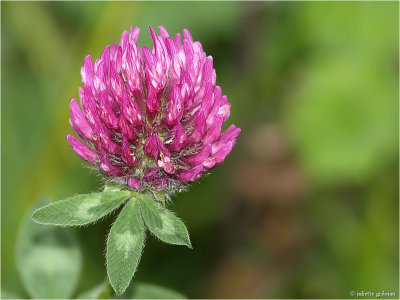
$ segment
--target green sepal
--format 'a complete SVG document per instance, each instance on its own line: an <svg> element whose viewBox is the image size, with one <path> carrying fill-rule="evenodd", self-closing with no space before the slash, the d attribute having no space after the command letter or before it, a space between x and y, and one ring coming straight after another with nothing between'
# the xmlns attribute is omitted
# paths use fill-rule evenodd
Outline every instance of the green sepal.
<svg viewBox="0 0 400 300"><path fill-rule="evenodd" d="M123 186L112 183L106 183L104 187L103 192L115 191L119 191L123 189Z"/></svg>
<svg viewBox="0 0 400 300"><path fill-rule="evenodd" d="M161 203L162 203L162 204L165 209L166 198L165 194L161 192L158 192L152 191L152 193L154 197L155 200Z"/></svg>

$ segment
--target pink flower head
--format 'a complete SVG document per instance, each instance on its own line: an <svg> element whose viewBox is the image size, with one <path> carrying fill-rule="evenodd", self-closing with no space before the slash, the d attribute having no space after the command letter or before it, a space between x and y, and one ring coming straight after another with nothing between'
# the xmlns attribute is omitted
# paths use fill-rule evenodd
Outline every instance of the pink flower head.
<svg viewBox="0 0 400 300"><path fill-rule="evenodd" d="M71 126L82 142L71 135L66 136L68 141L79 156L107 175L109 181L126 185L138 190L147 189L174 192L182 186L203 176L205 172L221 164L232 150L241 129L233 125L221 134L222 126L229 116L230 104L219 86L216 86L216 73L213 67L212 57L206 55L200 42L193 40L189 31L184 28L183 37L178 33L173 39L161 25L159 37L150 25L150 30L154 45L152 50L145 47L140 48L137 44L140 29L136 27L124 32L118 45L107 46L100 57L93 63L91 55L86 56L81 72L83 88L79 88L81 108L76 100L72 99L70 104Z"/></svg>

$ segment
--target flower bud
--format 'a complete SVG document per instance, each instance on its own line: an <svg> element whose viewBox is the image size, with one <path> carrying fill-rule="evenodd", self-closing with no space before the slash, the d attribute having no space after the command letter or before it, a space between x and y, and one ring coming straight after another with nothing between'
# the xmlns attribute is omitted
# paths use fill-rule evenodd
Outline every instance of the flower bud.
<svg viewBox="0 0 400 300"><path fill-rule="evenodd" d="M73 149L82 159L94 165L107 176L107 181L117 184L125 183L128 187L140 191L147 189L171 193L180 190L182 186L198 179L207 171L221 164L231 151L241 130L233 124L221 134L222 126L229 116L231 106L221 88L216 85L216 74L211 56L206 55L200 42L194 41L188 29L171 37L163 26L159 26L160 36L150 26L150 32L154 46L152 50L146 47L139 47L137 43L140 29L136 27L123 32L119 43L106 46L100 57L93 62L91 54L85 57L81 73L83 88L78 88L82 110L74 98L70 101L70 125L83 142L70 135L66 136Z"/></svg>
<svg viewBox="0 0 400 300"><path fill-rule="evenodd" d="M73 149L79 156L79 157L88 162L97 165L99 160L100 160L100 155L96 152L91 149L73 136L71 135L67 135L66 137Z"/></svg>

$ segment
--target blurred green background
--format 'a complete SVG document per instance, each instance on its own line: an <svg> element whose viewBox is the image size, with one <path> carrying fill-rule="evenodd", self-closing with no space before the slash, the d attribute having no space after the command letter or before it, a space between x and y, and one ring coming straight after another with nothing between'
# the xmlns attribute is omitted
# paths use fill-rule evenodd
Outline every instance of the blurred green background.
<svg viewBox="0 0 400 300"><path fill-rule="evenodd" d="M65 140L65 135L72 132L68 125L70 97L77 98L81 66L86 53L98 58L106 44L119 41L121 33L132 25L141 27L140 45L151 45L148 26L164 25L171 35L189 28L195 40L201 41L206 52L213 56L217 79L232 105L230 121L243 129L236 146L225 163L185 193L176 197L171 208L184 220L190 231L194 250L164 244L149 236L135 279L172 288L192 298L348 298L350 291L382 291L399 293L399 219L398 96L399 2L72 2L1 2L1 128L2 140L1 265L2 289L27 297L16 268L15 253L16 234L26 211L42 195L56 199L97 190L102 186L99 178L84 168ZM83 252L83 262L77 294L103 281L106 276L104 251L105 238L113 218L109 218L93 226L76 229Z"/></svg>

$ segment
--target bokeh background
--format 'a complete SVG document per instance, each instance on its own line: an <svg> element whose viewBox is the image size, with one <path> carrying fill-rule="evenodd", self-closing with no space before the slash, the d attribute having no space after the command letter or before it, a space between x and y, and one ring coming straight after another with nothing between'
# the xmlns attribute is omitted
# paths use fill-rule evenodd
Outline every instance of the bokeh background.
<svg viewBox="0 0 400 300"><path fill-rule="evenodd" d="M1 2L1 159L1 261L2 289L27 297L16 268L15 255L16 235L24 215L40 196L48 196L56 200L75 194L98 190L101 186L99 178L84 168L65 140L65 135L72 132L68 124L68 106L71 97L77 98L81 66L86 53L98 57L106 44L118 42L122 31L136 25L142 28L139 44L151 46L148 26L164 25L172 35L188 27L196 40L200 40L206 52L213 56L218 81L232 104L230 121L243 129L236 146L225 163L185 193L175 197L172 209L184 220L190 231L194 250L164 244L149 236L135 280L163 285L194 298L349 298L349 291L383 291L399 293L399 160L398 154L399 2L28 2ZM105 238L113 218L109 218L93 226L75 229L83 254L83 264L76 294L105 280Z"/></svg>

